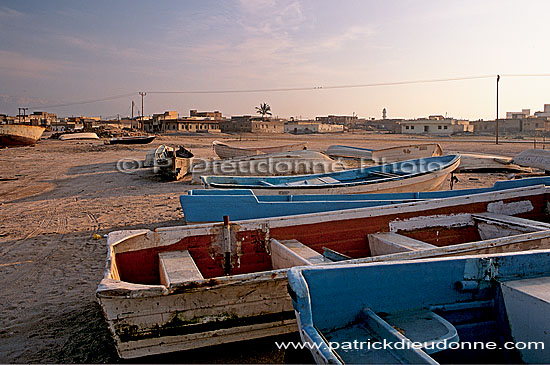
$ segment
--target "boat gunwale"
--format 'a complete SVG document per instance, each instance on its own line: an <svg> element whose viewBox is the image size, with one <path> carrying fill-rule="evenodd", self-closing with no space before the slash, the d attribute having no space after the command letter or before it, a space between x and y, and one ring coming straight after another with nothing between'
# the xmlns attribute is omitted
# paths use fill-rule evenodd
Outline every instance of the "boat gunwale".
<svg viewBox="0 0 550 365"><path fill-rule="evenodd" d="M147 297L161 295L168 295L174 291L162 285L135 284L112 278L115 260L115 250L116 246L141 236L153 236L150 241L160 243L149 247L123 251L127 252L156 247L168 246L181 240L182 236L190 235L209 235L212 229L223 227L223 223L206 223L186 226L165 227L157 228L153 231L149 230L115 231L110 233L107 240L108 250L103 278L95 293L99 297L126 297L130 292L132 297ZM420 212L439 208L441 200L447 201L446 207L469 204L479 201L486 202L497 201L490 196L505 195L510 195L508 199L525 196L541 195L550 193L550 188L543 185L538 185L525 189L521 187L494 192L480 193L476 200L469 196L463 196L440 199L399 204L391 206L360 208L358 212L339 211L345 213L333 218L337 211L280 217L272 220L263 218L231 222L238 225L243 230L251 230L281 227L285 225L271 224L283 221L293 220L294 225L320 223L328 215L328 220L333 221L360 218L367 218L375 216L391 215L395 209L405 213L411 211ZM280 269L232 275L227 277L214 277L218 284L233 285L241 281L257 280L264 275L266 280L272 278L273 274L286 276L287 269ZM197 288L204 287L212 287L212 278L185 283L183 286L191 287L190 283L195 283ZM368 257L349 260L345 265L355 265L359 263L374 263L372 257ZM537 231L508 237L528 236L537 238L541 235L545 237L550 231ZM407 253L407 257L417 255L433 254L435 249L419 251L415 254ZM494 239L470 242L461 245L465 245L488 241L495 242L505 241L505 237ZM376 214L367 214L357 217L358 213L373 211ZM328 264L342 265L342 262ZM403 252L392 255L403 255ZM391 255L383 255L385 258ZM128 288L125 284L133 287ZM434 253L446 251L441 250Z"/></svg>
<svg viewBox="0 0 550 365"><path fill-rule="evenodd" d="M448 173L452 172L457 169L460 163L460 154L454 154L456 155L436 156L430 158L440 158L448 156L454 156L454 158L439 169L407 174L393 177L383 177L378 179L346 182L332 183L313 185L284 185L280 184L276 185L247 185L213 182L209 182L208 179L215 176L201 176L200 178L203 184L207 187L222 189L253 189L269 190L292 189L320 189L341 188L368 185L395 181L399 181L429 174L433 174L442 173L453 168ZM290 177L297 180L303 177L308 177L312 179L319 177L323 177L340 173L350 173L357 172L373 167L362 167L356 169L346 170L329 173L305 175L295 175ZM401 161L385 165L373 166L374 168L383 166L401 164L413 161L422 160L427 158L421 158ZM229 179L235 177L239 178L239 176L223 176L223 178ZM254 178L254 176L248 176L245 178Z"/></svg>

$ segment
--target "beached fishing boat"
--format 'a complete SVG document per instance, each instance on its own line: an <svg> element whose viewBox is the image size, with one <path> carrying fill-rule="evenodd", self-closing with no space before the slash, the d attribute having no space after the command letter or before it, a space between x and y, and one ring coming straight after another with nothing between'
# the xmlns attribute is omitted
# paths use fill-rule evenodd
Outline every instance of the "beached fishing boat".
<svg viewBox="0 0 550 365"><path fill-rule="evenodd" d="M313 151L303 150L296 151L272 153L234 158L222 160L202 160L196 163L192 167L192 183L201 183L201 176L215 175L220 176L270 176L293 175L299 175L332 172L345 170L346 166L343 162L334 160L322 153Z"/></svg>
<svg viewBox="0 0 550 365"><path fill-rule="evenodd" d="M472 253L488 253L549 247L550 242L549 205L550 189L540 185L444 199L266 219L160 228L153 230L116 231L109 234L107 261L103 279L98 287L97 296L121 357L128 358L195 348L292 332L297 329L291 301L286 290L286 269L293 266L351 259L351 263L423 258ZM369 257L375 252L398 252L392 254Z"/></svg>
<svg viewBox="0 0 550 365"><path fill-rule="evenodd" d="M512 158L502 156L482 154L466 153L461 153L461 162L458 171L463 172L468 172L477 171L481 172L496 171L521 172L532 172L531 168L520 166L512 162Z"/></svg>
<svg viewBox="0 0 550 365"><path fill-rule="evenodd" d="M187 195L181 195L180 200L186 223L211 222L222 222L224 216L228 216L235 220L264 218L349 209L403 203L424 200L463 196L507 189L539 185L550 185L550 177L536 177L523 179L506 181L497 181L493 187L472 189L452 190L429 192L399 193L375 194L297 195L255 195L253 191L248 189L221 190L213 189L198 189L188 191Z"/></svg>
<svg viewBox="0 0 550 365"><path fill-rule="evenodd" d="M92 133L84 132L82 133L69 133L63 134L59 136L59 140L69 140L88 139L99 139L99 138L96 133Z"/></svg>
<svg viewBox="0 0 550 365"><path fill-rule="evenodd" d="M45 130L44 127L21 124L0 124L0 146L25 146L34 145L40 138Z"/></svg>
<svg viewBox="0 0 550 365"><path fill-rule="evenodd" d="M151 135L149 136L132 136L122 137L112 138L108 140L109 144L147 144L152 142L156 137L157 136Z"/></svg>
<svg viewBox="0 0 550 365"><path fill-rule="evenodd" d="M507 363L546 363L550 357L550 250L451 258L441 258L407 262L292 268L288 274L289 288L298 320L301 336L318 364L370 364Z"/></svg>
<svg viewBox="0 0 550 365"><path fill-rule="evenodd" d="M396 163L342 171L340 172L294 176L268 177L210 176L201 176L202 182L207 188L224 189L252 189L256 195L285 194L353 194L399 192L430 191L439 190L446 181L448 176L460 165L460 155L448 155L444 156L404 161Z"/></svg>
<svg viewBox="0 0 550 365"><path fill-rule="evenodd" d="M522 152L517 155L513 158L512 162L519 165L543 170L550 171L550 151L546 150L536 149L530 149Z"/></svg>
<svg viewBox="0 0 550 365"><path fill-rule="evenodd" d="M421 144L401 146L387 148L375 150L356 147L337 145L329 146L327 150L327 154L332 157L350 158L359 159L371 160L378 164L397 162L407 160L439 156L444 155L441 146L437 143L433 143L431 144Z"/></svg>
<svg viewBox="0 0 550 365"><path fill-rule="evenodd" d="M269 153L286 152L307 149L307 142L302 142L285 145L278 146L262 147L239 147L228 145L224 143L217 141L213 141L213 147L216 154L222 159L232 158L237 157L258 155L263 154Z"/></svg>

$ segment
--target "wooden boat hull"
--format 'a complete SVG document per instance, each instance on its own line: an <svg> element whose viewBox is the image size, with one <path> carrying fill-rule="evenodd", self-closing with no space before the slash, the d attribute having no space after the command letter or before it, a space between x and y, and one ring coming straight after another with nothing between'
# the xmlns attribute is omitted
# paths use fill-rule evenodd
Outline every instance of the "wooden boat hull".
<svg viewBox="0 0 550 365"><path fill-rule="evenodd" d="M543 170L548 171L550 170L550 151L546 150L536 149L530 149L522 152L517 155L513 158L512 162L518 165L528 167L535 168Z"/></svg>
<svg viewBox="0 0 550 365"><path fill-rule="evenodd" d="M152 142L156 137L157 136L139 136L137 137L128 137L114 138L109 140L109 144L147 144Z"/></svg>
<svg viewBox="0 0 550 365"><path fill-rule="evenodd" d="M69 140L88 139L99 139L99 138L96 133L71 133L69 134L64 134L59 137L59 140Z"/></svg>
<svg viewBox="0 0 550 365"><path fill-rule="evenodd" d="M298 185L284 184L270 184L268 182L276 178L266 178L258 183L255 179L251 179L252 183L243 182L247 178L231 177L224 178L203 176L201 178L206 188L225 189L250 189L257 195L269 195L273 194L282 195L323 194L357 194L380 193L393 193L440 190L447 180L448 176L460 165L460 157L457 156L451 160L441 164L438 168L425 172L388 178L384 177L374 180L361 180L351 183L341 182L313 185L302 184ZM415 166L424 160L401 161L399 164L410 164ZM293 178L305 180L316 179L319 174ZM382 165L382 170L387 170L385 167L390 165ZM362 170L348 170L349 173ZM426 159L427 165L433 162ZM323 178L330 175L322 175ZM263 185L264 180L268 183Z"/></svg>
<svg viewBox="0 0 550 365"><path fill-rule="evenodd" d="M347 168L343 162L333 160L327 156L319 152L303 150L296 151L271 153L227 159L224 160L202 161L193 165L192 170L192 183L201 183L201 176L209 175L224 176L267 176L298 175L322 173L341 171Z"/></svg>
<svg viewBox="0 0 550 365"><path fill-rule="evenodd" d="M443 152L441 146L437 143L431 144L424 144L400 146L375 150L356 147L335 145L331 146L327 149L327 154L332 157L351 158L356 159L371 160L378 164L392 163L407 160L442 156Z"/></svg>
<svg viewBox="0 0 550 365"><path fill-rule="evenodd" d="M512 158L502 156L488 155L483 154L461 153L461 162L458 171L462 172L479 171L499 171L522 172L531 172L532 170L527 167L523 167L516 164L512 163Z"/></svg>
<svg viewBox="0 0 550 365"><path fill-rule="evenodd" d="M105 273L96 293L121 357L128 358L188 349L285 333L297 330L292 315L292 304L285 291L286 281L285 261L275 264L271 254L278 241L296 239L314 251L321 252L327 247L356 258L353 263L381 261L395 259L408 259L478 252L492 252L548 246L550 237L538 227L533 231L508 238L501 236L514 230L492 229L499 236L478 243L480 237L466 218L476 213L503 212L521 217L548 221L549 192L543 185L467 196L379 207L260 220L241 221L227 225L219 224L208 224L161 228L151 231L120 231L109 234L109 247ZM367 235L399 228L407 230L416 238L445 248L399 253L383 257L369 257L370 251L365 239ZM159 252L188 250L204 279L184 281L180 284L166 286L159 283ZM436 218L437 228L422 229L422 224ZM450 244L465 242L452 251Z"/></svg>
<svg viewBox="0 0 550 365"><path fill-rule="evenodd" d="M432 144L425 144L402 146L387 148L372 151L372 160L378 164L391 163L406 160L433 157L442 156L443 152L441 146L437 143Z"/></svg>
<svg viewBox="0 0 550 365"><path fill-rule="evenodd" d="M34 145L40 138L45 130L43 127L19 124L0 124L0 146L25 146Z"/></svg>
<svg viewBox="0 0 550 365"><path fill-rule="evenodd" d="M285 152L301 150L307 148L307 142L303 142L280 146L262 147L251 147L247 148L241 147L231 146L218 141L213 141L213 147L216 154L222 159L257 155L270 153Z"/></svg>
<svg viewBox="0 0 550 365"><path fill-rule="evenodd" d="M350 209L418 201L432 199L439 199L457 196L464 196L506 189L539 185L550 185L550 177L539 177L516 180L498 181L492 188L485 188L428 192L375 194L297 195L265 195L256 196L253 191L244 189L226 190L202 189L188 191L187 195L180 196L180 203L187 223L212 222L223 222L223 216L228 216L232 220L267 218Z"/></svg>
<svg viewBox="0 0 550 365"><path fill-rule="evenodd" d="M550 250L421 260L413 262L395 262L372 265L350 265L292 268L288 274L289 286L300 328L300 334L317 363L329 364L358 363L417 363L438 364L440 360L432 354L445 350L441 355L458 363L468 362L481 363L488 359L496 364L506 362L545 363L550 355L548 331L550 305L547 299L550 286ZM336 346L367 340L372 347L351 346L345 348ZM402 347L375 346L374 343L402 343ZM494 342L494 347L469 347L469 345L482 343ZM512 343L529 345L507 348ZM460 346L459 339L466 347Z"/></svg>

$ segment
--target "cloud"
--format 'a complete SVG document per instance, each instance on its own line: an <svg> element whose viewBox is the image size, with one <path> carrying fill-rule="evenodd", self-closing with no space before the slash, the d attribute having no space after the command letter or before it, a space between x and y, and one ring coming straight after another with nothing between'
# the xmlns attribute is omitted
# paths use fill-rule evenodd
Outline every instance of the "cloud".
<svg viewBox="0 0 550 365"><path fill-rule="evenodd" d="M147 55L147 53L134 48L124 47L119 47L115 45L72 35L70 36L63 35L58 37L59 40L71 47L80 49L92 54L96 57L102 54L111 57L136 59L136 57L143 57Z"/></svg>
<svg viewBox="0 0 550 365"><path fill-rule="evenodd" d="M10 8L3 6L5 7L0 7L0 19L4 20L9 19L18 18L24 16L24 14L14 9Z"/></svg>
<svg viewBox="0 0 550 365"><path fill-rule="evenodd" d="M24 55L23 53L0 50L0 74L11 76L15 76L27 78L38 78L40 79L52 77L64 71L73 65L65 61L51 60Z"/></svg>

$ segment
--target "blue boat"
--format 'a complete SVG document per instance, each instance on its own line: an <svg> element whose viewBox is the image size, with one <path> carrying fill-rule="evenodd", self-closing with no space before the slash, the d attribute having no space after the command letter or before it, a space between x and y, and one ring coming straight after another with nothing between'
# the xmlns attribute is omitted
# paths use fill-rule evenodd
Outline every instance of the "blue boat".
<svg viewBox="0 0 550 365"><path fill-rule="evenodd" d="M514 253L429 259L412 262L403 261L373 264L296 267L288 271L289 291L298 320L300 334L306 348L310 350L317 363L484 363L547 363L550 356L550 250Z"/></svg>
<svg viewBox="0 0 550 365"><path fill-rule="evenodd" d="M460 164L460 155L448 155L444 156L416 159L381 165L335 172L306 175L292 176L253 177L247 176L201 176L202 183L208 188L231 189L251 189L258 195L264 195L279 194L283 195L294 194L350 194L431 191L439 190L446 180L450 173L457 169Z"/></svg>
<svg viewBox="0 0 550 365"><path fill-rule="evenodd" d="M231 220L237 220L265 218L350 209L405 203L423 200L436 199L477 194L529 186L544 185L550 186L550 177L536 177L517 180L503 181L496 182L493 187L487 188L424 192L376 194L302 195L255 195L251 189L206 189L190 190L187 195L180 196L180 201L186 221L190 223L201 222L223 222L223 216L229 216Z"/></svg>

